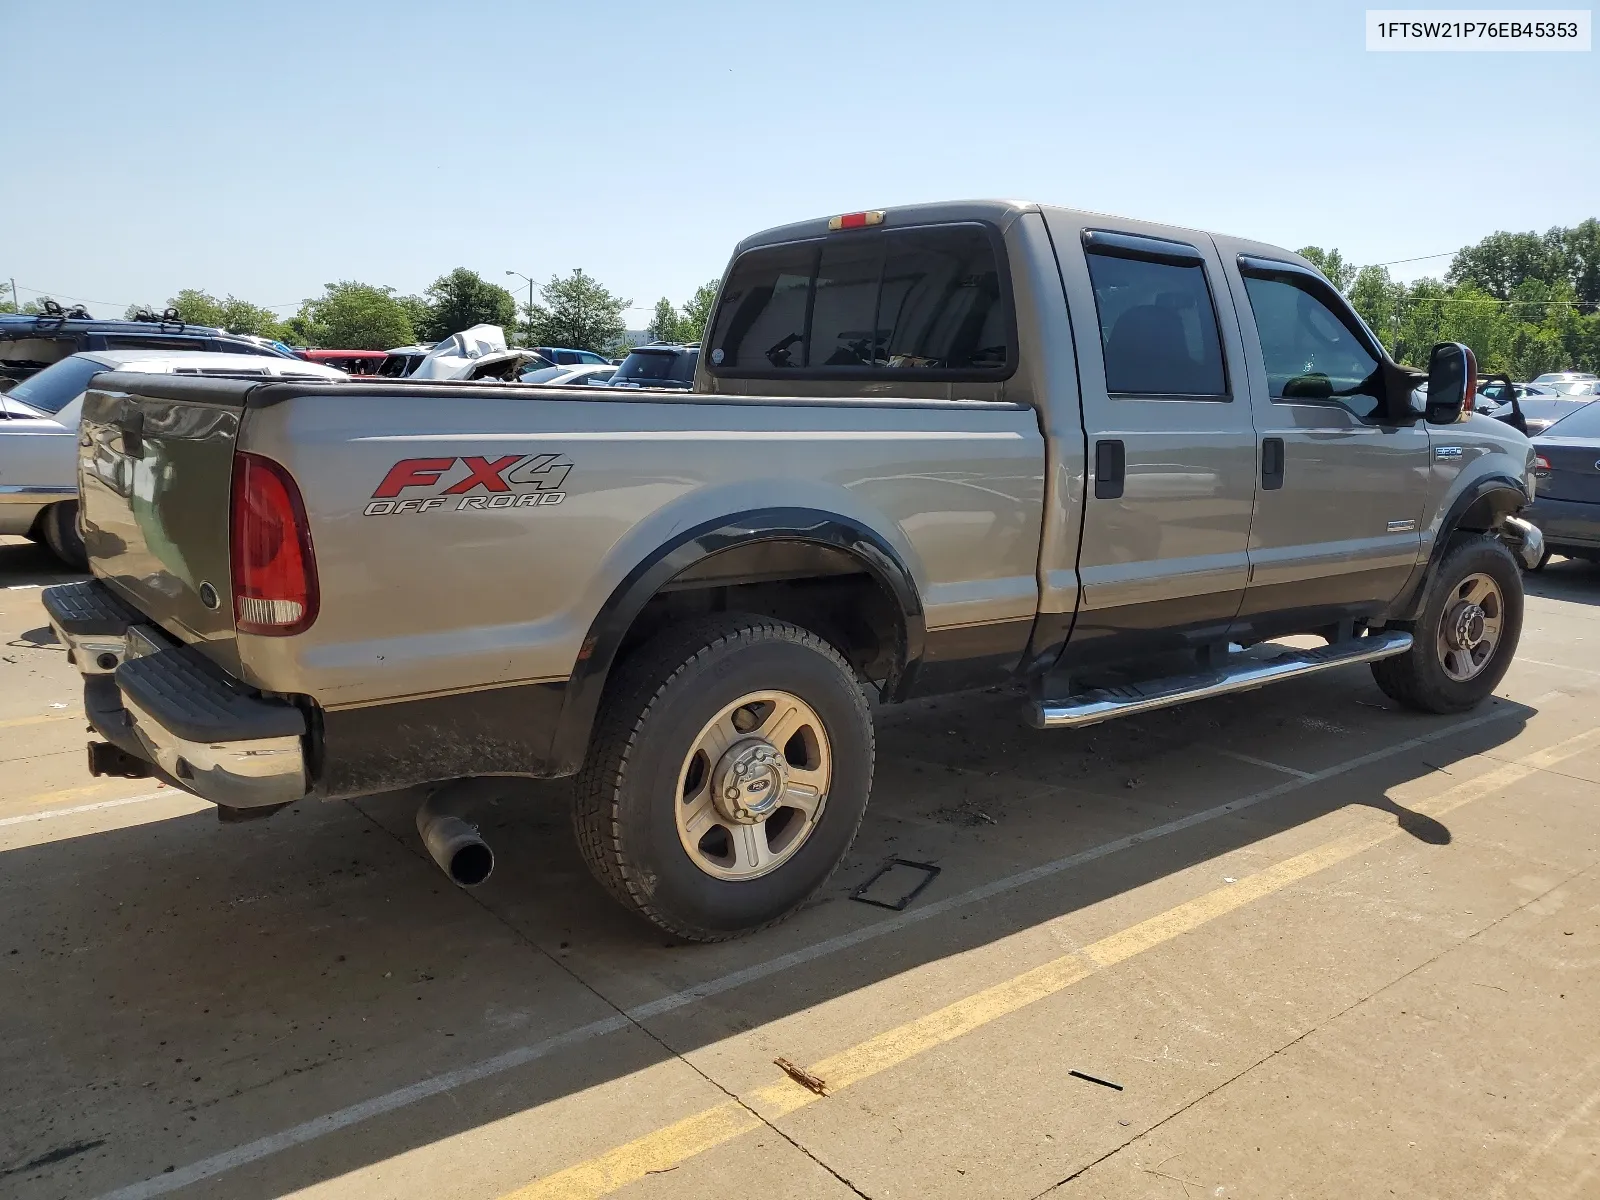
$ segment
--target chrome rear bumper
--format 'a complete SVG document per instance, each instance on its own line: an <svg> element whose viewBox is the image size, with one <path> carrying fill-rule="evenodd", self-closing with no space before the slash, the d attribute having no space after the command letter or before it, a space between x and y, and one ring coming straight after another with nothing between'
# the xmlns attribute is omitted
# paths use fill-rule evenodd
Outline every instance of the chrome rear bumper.
<svg viewBox="0 0 1600 1200"><path fill-rule="evenodd" d="M305 744L307 729L304 713L285 700L260 695L220 670L193 647L174 642L96 580L45 589L42 599L52 627L85 679L85 712L99 734L129 754L145 759L164 777L206 799L229 808L251 808L293 802L309 792Z"/></svg>

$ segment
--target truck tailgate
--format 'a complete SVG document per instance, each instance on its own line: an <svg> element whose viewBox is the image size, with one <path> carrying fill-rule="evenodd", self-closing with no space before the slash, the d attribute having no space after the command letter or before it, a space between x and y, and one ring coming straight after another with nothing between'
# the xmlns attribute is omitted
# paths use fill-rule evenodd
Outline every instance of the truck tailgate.
<svg viewBox="0 0 1600 1200"><path fill-rule="evenodd" d="M201 648L216 664L234 673L238 669L229 563L229 503L234 451L247 392L257 384L238 380L109 372L95 377L83 403L79 456L82 524L92 572L169 634Z"/></svg>

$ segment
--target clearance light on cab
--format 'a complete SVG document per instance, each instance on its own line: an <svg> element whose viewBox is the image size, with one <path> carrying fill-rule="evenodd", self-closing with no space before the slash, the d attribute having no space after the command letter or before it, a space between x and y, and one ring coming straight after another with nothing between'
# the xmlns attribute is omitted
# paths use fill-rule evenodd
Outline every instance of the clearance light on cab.
<svg viewBox="0 0 1600 1200"><path fill-rule="evenodd" d="M245 452L235 454L231 494L230 551L236 627L239 632L276 636L298 634L314 623L319 605L317 579L308 523L299 490L285 468L273 460Z"/></svg>
<svg viewBox="0 0 1600 1200"><path fill-rule="evenodd" d="M829 219L828 228L832 231L854 229L882 225L885 215L883 210L872 210L834 216Z"/></svg>

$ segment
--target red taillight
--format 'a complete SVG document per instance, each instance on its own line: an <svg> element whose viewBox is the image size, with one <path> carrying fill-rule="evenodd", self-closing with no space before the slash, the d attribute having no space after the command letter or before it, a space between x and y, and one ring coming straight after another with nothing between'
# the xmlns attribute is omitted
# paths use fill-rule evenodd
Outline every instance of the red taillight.
<svg viewBox="0 0 1600 1200"><path fill-rule="evenodd" d="M1547 478L1551 473L1551 465L1547 458L1542 455L1536 455L1534 459L1534 473L1537 478Z"/></svg>
<svg viewBox="0 0 1600 1200"><path fill-rule="evenodd" d="M319 600L315 564L309 529L301 496L291 476L279 462L241 451L235 455L232 483L230 552L236 628L239 632L278 636L296 634L308 628L316 618Z"/></svg>

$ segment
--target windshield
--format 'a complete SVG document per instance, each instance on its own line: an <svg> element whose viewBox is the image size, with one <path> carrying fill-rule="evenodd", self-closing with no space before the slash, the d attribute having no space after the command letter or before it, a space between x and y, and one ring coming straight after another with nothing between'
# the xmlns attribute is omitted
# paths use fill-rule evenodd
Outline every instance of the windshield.
<svg viewBox="0 0 1600 1200"><path fill-rule="evenodd" d="M672 351L657 351L641 352L637 351L629 354L617 371L614 378L620 380L662 380L670 378L676 354Z"/></svg>
<svg viewBox="0 0 1600 1200"><path fill-rule="evenodd" d="M42 412L55 415L84 391L91 376L109 369L102 364L91 359L72 356L56 363L15 386L7 395Z"/></svg>
<svg viewBox="0 0 1600 1200"><path fill-rule="evenodd" d="M1574 381L1557 383L1551 386L1556 393L1571 397L1584 397L1596 394L1597 384L1593 381Z"/></svg>

